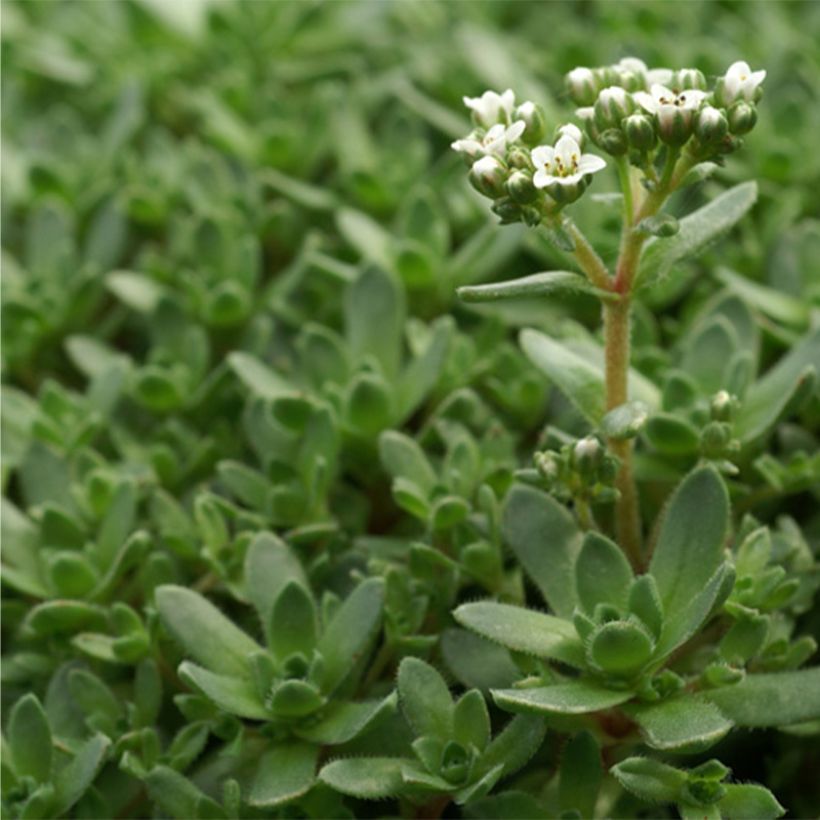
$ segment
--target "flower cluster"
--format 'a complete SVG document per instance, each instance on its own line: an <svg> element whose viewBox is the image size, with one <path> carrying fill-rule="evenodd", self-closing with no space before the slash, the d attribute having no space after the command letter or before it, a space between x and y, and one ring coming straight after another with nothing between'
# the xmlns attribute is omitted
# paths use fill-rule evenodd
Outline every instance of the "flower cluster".
<svg viewBox="0 0 820 820"><path fill-rule="evenodd" d="M755 104L760 98L766 71L752 71L746 62L735 62L710 90L703 72L697 69L648 69L642 61L635 58L626 58L614 66L592 69L584 67L576 68L567 75L566 82L571 97L580 107L577 112L591 141L612 156L628 155L631 162L640 167L647 167L661 143L679 150L684 144L694 160L715 159L740 147L740 138L754 127L757 117Z"/></svg>
<svg viewBox="0 0 820 820"><path fill-rule="evenodd" d="M479 192L493 200L492 210L506 223L522 221L531 226L537 225L580 196L591 181L591 175L605 167L605 161L597 156L583 153L584 135L576 125L566 124L556 128L554 145L542 144L547 130L544 114L538 104L528 101L516 106L513 90L507 90L501 94L487 90L480 98L464 98L465 105L470 109L475 127L469 135L452 143L452 148L462 154L470 166L470 182Z"/></svg>

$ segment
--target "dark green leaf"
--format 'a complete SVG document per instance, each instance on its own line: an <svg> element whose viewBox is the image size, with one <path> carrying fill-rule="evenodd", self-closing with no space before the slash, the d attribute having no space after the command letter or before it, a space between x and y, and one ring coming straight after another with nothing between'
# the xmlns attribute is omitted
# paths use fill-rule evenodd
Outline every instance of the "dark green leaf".
<svg viewBox="0 0 820 820"><path fill-rule="evenodd" d="M291 801L305 794L315 782L315 771L321 747L309 743L293 741L275 746L261 758L248 796L249 805L270 809Z"/></svg>
<svg viewBox="0 0 820 820"><path fill-rule="evenodd" d="M51 779L52 756L52 736L47 717L38 699L32 694L27 694L17 701L11 711L7 732L12 754L14 769L17 775L31 777L39 783L46 783Z"/></svg>
<svg viewBox="0 0 820 820"><path fill-rule="evenodd" d="M493 690L492 695L498 705L511 711L520 711L550 714L583 714L611 708L625 702L633 697L634 693L627 690L608 689L598 684L582 680L533 688Z"/></svg>
<svg viewBox="0 0 820 820"><path fill-rule="evenodd" d="M514 298L528 298L551 295L555 293L587 293L606 300L618 300L616 295L593 286L585 277L578 274L564 271L553 271L533 274L522 278L479 285L462 287L457 290L458 297L467 302L480 302Z"/></svg>

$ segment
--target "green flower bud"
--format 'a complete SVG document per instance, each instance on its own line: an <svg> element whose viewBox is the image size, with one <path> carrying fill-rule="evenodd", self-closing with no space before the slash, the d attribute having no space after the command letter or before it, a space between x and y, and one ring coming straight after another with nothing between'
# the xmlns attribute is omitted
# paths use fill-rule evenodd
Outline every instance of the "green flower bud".
<svg viewBox="0 0 820 820"><path fill-rule="evenodd" d="M528 206L521 208L521 220L529 227L537 227L541 224L543 217L542 211L537 207Z"/></svg>
<svg viewBox="0 0 820 820"><path fill-rule="evenodd" d="M538 195L538 191L533 184L531 174L521 170L515 170L509 177L506 183L506 190L510 197L518 204L528 204L534 201Z"/></svg>
<svg viewBox="0 0 820 820"><path fill-rule="evenodd" d="M573 449L573 464L580 474L588 477L592 477L596 471L604 454L603 448L598 439L593 436L588 436L577 441Z"/></svg>
<svg viewBox="0 0 820 820"><path fill-rule="evenodd" d="M531 101L528 101L521 104L515 111L513 119L516 121L523 121L525 124L525 129L521 137L522 141L526 144L531 146L538 145L543 139L546 133L547 126L544 113L542 108Z"/></svg>
<svg viewBox="0 0 820 820"><path fill-rule="evenodd" d="M726 135L728 131L728 122L726 117L722 111L711 106L706 106L698 111L696 116L695 131L696 136L702 143L707 144L720 142Z"/></svg>
<svg viewBox="0 0 820 820"><path fill-rule="evenodd" d="M706 458L717 459L723 457L732 440L732 434L730 425L724 422L712 421L705 426L701 434L701 451Z"/></svg>
<svg viewBox="0 0 820 820"><path fill-rule="evenodd" d="M657 136L652 118L643 113L636 113L629 116L623 121L622 125L626 138L627 143L631 149L643 152L651 150L655 145L657 141Z"/></svg>
<svg viewBox="0 0 820 820"><path fill-rule="evenodd" d="M622 130L618 128L610 128L603 131L598 138L598 145L605 151L613 156L619 156L625 154L627 150L627 140Z"/></svg>
<svg viewBox="0 0 820 820"><path fill-rule="evenodd" d="M737 400L726 391L722 390L713 396L710 405L710 412L712 420L724 422L732 422L737 406Z"/></svg>
<svg viewBox="0 0 820 820"><path fill-rule="evenodd" d="M554 453L547 451L535 453L534 458L535 466L542 477L550 484L556 481L559 476L559 464Z"/></svg>
<svg viewBox="0 0 820 820"><path fill-rule="evenodd" d="M609 86L600 92L594 106L595 124L601 132L611 128L619 128L623 118L634 112L635 104L630 94L624 89L618 86Z"/></svg>
<svg viewBox="0 0 820 820"><path fill-rule="evenodd" d="M500 224L512 224L521 221L522 212L519 206L508 197L503 197L495 201L490 209L500 218Z"/></svg>
<svg viewBox="0 0 820 820"><path fill-rule="evenodd" d="M728 123L729 131L734 135L740 135L745 134L752 130L756 123L757 119L757 113L755 107L751 104L744 101L738 101L731 106L728 110Z"/></svg>
<svg viewBox="0 0 820 820"><path fill-rule="evenodd" d="M678 90L686 90L691 89L706 90L707 86L705 77L699 69L682 69L677 72L673 80L672 87Z"/></svg>
<svg viewBox="0 0 820 820"><path fill-rule="evenodd" d="M507 170L497 158L490 156L486 156L474 162L469 175L469 180L475 189L486 196L494 199L504 195Z"/></svg>
<svg viewBox="0 0 820 820"><path fill-rule="evenodd" d="M693 133L693 110L670 105L663 105L658 113L659 137L666 144L677 146L683 145Z"/></svg>
<svg viewBox="0 0 820 820"><path fill-rule="evenodd" d="M591 69L584 67L578 67L569 72L566 78L566 85L571 97L576 104L582 106L588 106L593 104L596 98L599 88L599 84L595 74Z"/></svg>
<svg viewBox="0 0 820 820"><path fill-rule="evenodd" d="M532 164L529 151L521 147L513 147L508 151L506 159L509 166L513 168L531 170Z"/></svg>

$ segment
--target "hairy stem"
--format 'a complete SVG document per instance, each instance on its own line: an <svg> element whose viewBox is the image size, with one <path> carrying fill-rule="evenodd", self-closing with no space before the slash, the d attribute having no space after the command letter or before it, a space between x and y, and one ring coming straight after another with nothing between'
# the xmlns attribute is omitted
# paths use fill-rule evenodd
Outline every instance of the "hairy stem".
<svg viewBox="0 0 820 820"><path fill-rule="evenodd" d="M575 244L574 255L580 267L596 287L607 290L611 289L611 282L609 272L602 260L580 229L571 221L567 219L566 226Z"/></svg>
<svg viewBox="0 0 820 820"><path fill-rule="evenodd" d="M634 213L634 209L632 187L630 172L630 164L625 156L621 156L616 159L619 181L623 196L624 224L629 228L632 224Z"/></svg>

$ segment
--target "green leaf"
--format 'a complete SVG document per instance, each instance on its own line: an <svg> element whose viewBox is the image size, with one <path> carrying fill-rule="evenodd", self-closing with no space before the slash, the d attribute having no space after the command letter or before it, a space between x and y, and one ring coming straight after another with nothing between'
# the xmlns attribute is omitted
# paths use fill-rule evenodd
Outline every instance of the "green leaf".
<svg viewBox="0 0 820 820"><path fill-rule="evenodd" d="M599 368L561 343L535 330L526 329L521 332L519 339L522 349L535 366L550 378L585 418L593 425L597 425L604 416L606 404L603 374Z"/></svg>
<svg viewBox="0 0 820 820"><path fill-rule="evenodd" d="M152 279L143 274L127 271L113 271L106 276L106 287L125 305L138 313L147 314L152 314L156 309L165 292L164 288Z"/></svg>
<svg viewBox="0 0 820 820"><path fill-rule="evenodd" d="M502 767L502 775L506 776L519 770L529 761L540 747L546 734L547 727L543 718L533 715L516 715L490 743L480 758L481 771L489 772L498 766Z"/></svg>
<svg viewBox="0 0 820 820"><path fill-rule="evenodd" d="M500 707L517 712L522 711L549 714L560 714L571 715L591 713L611 708L630 700L634 695L632 691L609 689L595 683L579 679L574 681L547 686L532 688L493 690L492 694L496 702Z"/></svg>
<svg viewBox="0 0 820 820"><path fill-rule="evenodd" d="M84 630L105 630L107 626L107 617L104 609L98 606L80 601L66 600L52 600L36 606L29 611L24 623L26 628L41 636L50 635L69 634Z"/></svg>
<svg viewBox="0 0 820 820"><path fill-rule="evenodd" d="M739 410L736 425L736 433L743 442L751 442L766 434L795 400L800 398L816 379L820 363L820 327L809 333L782 358L760 379L750 387Z"/></svg>
<svg viewBox="0 0 820 820"><path fill-rule="evenodd" d="M320 639L317 648L324 661L322 690L328 693L334 690L354 668L380 628L384 595L384 582L377 578L371 578L359 584L338 609Z"/></svg>
<svg viewBox="0 0 820 820"><path fill-rule="evenodd" d="M559 616L570 618L577 603L574 568L576 559L581 547L582 535L574 518L567 508L545 493L525 485L515 485L508 494L503 508L502 531L505 540L538 588L551 609Z"/></svg>
<svg viewBox="0 0 820 820"><path fill-rule="evenodd" d="M579 668L584 667L583 650L573 624L560 618L526 608L489 601L462 604L452 614L460 624L473 630L482 636L511 649L544 658L557 660Z"/></svg>
<svg viewBox="0 0 820 820"><path fill-rule="evenodd" d="M151 798L157 802L162 809L178 820L188 820L199 817L203 804L208 805L213 812L210 817L225 817L220 807L189 780L181 774L168 766L159 765L150 770L144 779Z"/></svg>
<svg viewBox="0 0 820 820"><path fill-rule="evenodd" d="M421 448L415 440L404 434L396 431L385 431L379 438L379 451L382 464L386 471L394 478L401 477L412 481L420 490L429 495L436 483L436 475L429 461Z"/></svg>
<svg viewBox="0 0 820 820"><path fill-rule="evenodd" d="M718 473L710 467L702 467L691 472L675 490L664 514L660 532L650 565L650 572L655 579L668 618L685 609L689 601L700 592L721 563L729 520L729 504L727 491Z"/></svg>
<svg viewBox="0 0 820 820"><path fill-rule="evenodd" d="M565 271L540 272L517 279L471 286L464 286L457 289L457 296L465 302L482 302L513 298L528 298L551 295L557 293L585 293L594 295L600 299L617 301L618 295L593 286L585 276Z"/></svg>
<svg viewBox="0 0 820 820"><path fill-rule="evenodd" d="M648 416L648 406L642 401L632 401L621 405L608 412L601 420L600 428L606 437L615 440L625 440L635 437L646 423Z"/></svg>
<svg viewBox="0 0 820 820"><path fill-rule="evenodd" d="M561 758L559 781L559 804L562 812L577 811L581 817L594 817L599 788L603 776L600 747L594 736L589 731L581 731L565 744Z"/></svg>
<svg viewBox="0 0 820 820"><path fill-rule="evenodd" d="M787 811L779 803L771 792L763 786L751 784L729 784L725 785L726 794L718 804L721 816L727 820L774 820L784 815Z"/></svg>
<svg viewBox="0 0 820 820"><path fill-rule="evenodd" d="M156 605L163 624L174 639L186 653L211 671L229 676L247 676L249 672L247 656L253 652L260 651L261 647L244 632L236 626L205 598L192 590L173 585L159 586L155 593Z"/></svg>
<svg viewBox="0 0 820 820"><path fill-rule="evenodd" d="M735 354L740 351L741 345L736 332L728 318L719 314L710 317L697 327L693 333L685 339L681 363L682 369L696 381L704 393L711 394L730 386L727 379L727 369Z"/></svg>
<svg viewBox="0 0 820 820"><path fill-rule="evenodd" d="M807 328L811 311L809 304L777 289L764 286L725 267L719 267L715 272L716 277L727 287L756 309L775 321L800 329Z"/></svg>
<svg viewBox="0 0 820 820"><path fill-rule="evenodd" d="M100 526L96 544L97 552L106 568L113 562L117 553L133 529L136 514L137 502L137 491L132 481L124 481L119 485L114 493L111 503Z"/></svg>
<svg viewBox="0 0 820 820"><path fill-rule="evenodd" d="M666 751L701 751L717 742L727 734L733 725L712 703L696 696L685 696L647 705L631 705L624 708L638 724L647 743L654 748Z"/></svg>
<svg viewBox="0 0 820 820"><path fill-rule="evenodd" d="M440 674L431 666L418 658L406 657L399 666L397 682L400 706L406 719L418 736L432 735L447 741L453 734L453 702L447 686Z"/></svg>
<svg viewBox="0 0 820 820"><path fill-rule="evenodd" d="M259 173L259 178L262 183L291 200L298 205L310 211L331 211L338 205L337 196L328 188L310 185L301 180L288 176L276 169L268 166Z"/></svg>
<svg viewBox="0 0 820 820"><path fill-rule="evenodd" d="M296 388L284 377L263 363L258 358L248 353L235 351L229 354L226 361L229 367L244 385L253 393L264 398L274 399L297 394Z"/></svg>
<svg viewBox="0 0 820 820"><path fill-rule="evenodd" d="M83 796L94 780L104 761L111 742L107 737L101 734L96 734L81 745L71 760L57 775L54 782L55 790L55 816L64 816L79 799Z"/></svg>
<svg viewBox="0 0 820 820"><path fill-rule="evenodd" d="M178 674L182 680L203 693L221 709L227 713L255 720L263 720L270 719L270 714L259 698L257 691L248 677L238 677L216 673L185 660L179 667Z"/></svg>
<svg viewBox="0 0 820 820"><path fill-rule="evenodd" d="M603 624L594 631L588 640L587 654L590 665L607 674L618 676L632 676L643 668L649 661L653 654L654 643L647 629L631 621L614 620Z"/></svg>
<svg viewBox="0 0 820 820"><path fill-rule="evenodd" d="M315 770L321 748L314 744L296 741L290 741L274 747L261 758L247 799L251 806L271 809L304 795L315 782Z"/></svg>
<svg viewBox="0 0 820 820"><path fill-rule="evenodd" d="M347 207L343 207L336 211L336 225L341 235L359 254L364 261L373 263L386 270L391 269L394 261L393 254L393 247L394 239L379 223L363 212Z"/></svg>
<svg viewBox="0 0 820 820"><path fill-rule="evenodd" d="M628 604L629 612L637 616L644 625L649 628L653 635L657 638L661 633L663 625L663 608L654 578L647 573L635 579L629 591Z"/></svg>
<svg viewBox="0 0 820 820"><path fill-rule="evenodd" d="M680 232L680 223L675 217L666 212L661 212L651 217L645 218L638 223L633 230L637 233L660 238L669 238Z"/></svg>
<svg viewBox="0 0 820 820"><path fill-rule="evenodd" d="M344 305L346 337L354 360L359 361L366 357L371 357L381 363L384 375L390 380L398 374L402 351L402 337L405 319L404 291L390 274L378 267L370 266L365 269L346 291Z"/></svg>
<svg viewBox="0 0 820 820"><path fill-rule="evenodd" d="M31 777L39 783L50 782L53 755L51 730L44 709L34 694L27 694L17 701L11 711L7 732L12 754L14 769L18 777Z"/></svg>
<svg viewBox="0 0 820 820"><path fill-rule="evenodd" d="M368 757L335 760L324 766L319 775L320 780L338 792L363 799L380 799L397 796L404 786L402 775L402 758Z"/></svg>
<svg viewBox="0 0 820 820"><path fill-rule="evenodd" d="M387 381L376 373L363 372L356 375L349 385L346 400L345 413L348 424L359 434L369 437L374 437L395 421L394 415L393 396Z"/></svg>
<svg viewBox="0 0 820 820"><path fill-rule="evenodd" d="M612 767L610 771L625 789L640 799L652 804L675 802L687 781L687 773L669 765L650 758L630 757Z"/></svg>
<svg viewBox="0 0 820 820"><path fill-rule="evenodd" d="M417 355L404 369L396 389L397 419L402 422L415 412L437 383L444 367L456 326L451 317L441 317L433 325L431 338L422 352Z"/></svg>
<svg viewBox="0 0 820 820"><path fill-rule="evenodd" d="M297 734L304 739L322 745L337 745L345 743L357 737L372 727L386 714L395 710L396 698L395 692L380 700L359 702L334 702L324 709L319 717L312 719L309 725L299 726L296 730Z"/></svg>
<svg viewBox="0 0 820 820"><path fill-rule="evenodd" d="M502 688L510 686L522 676L507 649L464 629L446 629L442 634L440 641L442 655L449 670L466 688L477 688L486 693L490 688Z"/></svg>
<svg viewBox="0 0 820 820"><path fill-rule="evenodd" d="M609 604L620 610L625 609L633 576L631 566L620 548L609 539L595 532L588 532L584 538L575 568L576 587L579 601L587 614L592 615L597 605L601 603Z"/></svg>
<svg viewBox="0 0 820 820"><path fill-rule="evenodd" d="M748 675L737 684L705 691L704 695L737 725L747 727L759 727L782 726L820 719L820 666L807 669L777 673Z"/></svg>
<svg viewBox="0 0 820 820"><path fill-rule="evenodd" d="M290 581L279 593L274 604L272 615L272 625L270 629L270 646L275 656L280 660L286 660L291 654L300 652L309 657L316 643L318 630L318 616L313 597L299 581Z"/></svg>
<svg viewBox="0 0 820 820"><path fill-rule="evenodd" d="M478 690L473 689L465 693L456 703L453 712L453 738L467 749L471 745L480 751L486 747L490 739L491 728L489 715L484 697Z"/></svg>
<svg viewBox="0 0 820 820"><path fill-rule="evenodd" d="M757 199L757 186L755 182L747 182L729 189L703 207L679 221L679 233L668 239L654 238L647 243L635 281L635 287L650 287L667 275L675 265L688 257L694 256L734 226L749 210Z"/></svg>
<svg viewBox="0 0 820 820"><path fill-rule="evenodd" d="M293 581L308 589L308 583L301 563L289 545L273 533L261 532L254 537L246 554L244 566L244 586L248 597L258 613L269 641L274 605L281 591L289 582Z"/></svg>
<svg viewBox="0 0 820 820"><path fill-rule="evenodd" d="M664 455L675 456L682 456L689 455L699 452L700 446L700 435L697 429L687 420L671 413L657 413L648 420L645 429L646 438L653 448Z"/></svg>

